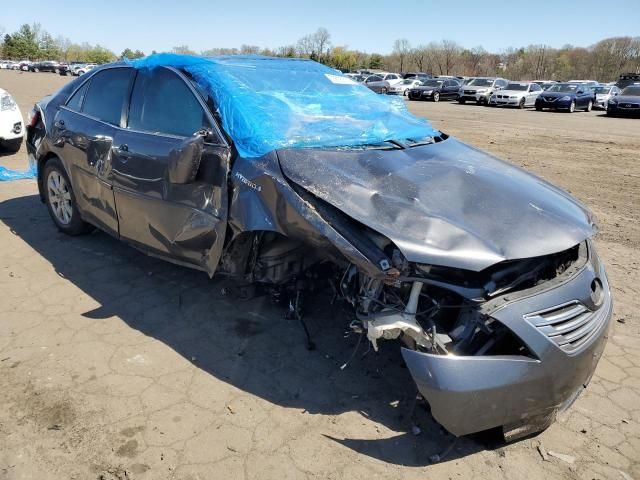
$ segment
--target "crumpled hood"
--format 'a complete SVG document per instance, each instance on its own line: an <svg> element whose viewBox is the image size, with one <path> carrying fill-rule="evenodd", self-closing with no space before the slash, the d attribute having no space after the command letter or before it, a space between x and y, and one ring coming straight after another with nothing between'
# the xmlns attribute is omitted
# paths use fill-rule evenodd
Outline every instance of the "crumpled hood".
<svg viewBox="0 0 640 480"><path fill-rule="evenodd" d="M289 179L348 215L392 240L409 261L479 271L500 261L540 256L568 249L594 234L595 230L589 211L567 193L523 170L450 138L440 143L398 150L345 150L299 149L277 151L283 173Z"/></svg>

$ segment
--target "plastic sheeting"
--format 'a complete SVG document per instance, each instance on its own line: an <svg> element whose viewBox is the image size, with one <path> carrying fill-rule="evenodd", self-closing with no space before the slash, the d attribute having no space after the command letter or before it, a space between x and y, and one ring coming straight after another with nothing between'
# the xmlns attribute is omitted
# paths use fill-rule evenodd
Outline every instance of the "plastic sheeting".
<svg viewBox="0 0 640 480"><path fill-rule="evenodd" d="M29 179L37 177L37 167L34 161L29 163L29 168L23 171L19 170L12 170L0 165L0 181L9 181L23 179Z"/></svg>
<svg viewBox="0 0 640 480"><path fill-rule="evenodd" d="M157 54L142 59L128 62L136 68L148 68L167 66L183 69L189 73L203 90L212 97L222 121L222 127L233 141L240 155L248 158L259 157L275 149L289 148L358 146L381 143L389 140L420 139L439 134L426 120L413 116L406 108L402 99L378 95L335 70L310 60L253 56L200 57L174 54Z"/></svg>

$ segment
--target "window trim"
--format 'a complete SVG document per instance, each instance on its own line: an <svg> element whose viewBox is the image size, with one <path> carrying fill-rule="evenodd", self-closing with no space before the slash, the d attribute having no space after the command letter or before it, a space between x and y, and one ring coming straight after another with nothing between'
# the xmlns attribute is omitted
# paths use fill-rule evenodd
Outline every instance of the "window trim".
<svg viewBox="0 0 640 480"><path fill-rule="evenodd" d="M193 87L183 73L173 67L167 67L163 66L157 68L162 68L172 72L178 76L183 82L194 96L196 100L202 108L220 142L205 142L207 145L228 148L230 147L226 140L225 136L222 135L221 130L217 122L211 113L208 107L197 90ZM123 126L119 127L124 131L173 139L181 139L190 138L187 136L183 136L162 132L153 132L131 128L128 127L129 116L133 90L138 73L136 70L130 89L123 118Z"/></svg>

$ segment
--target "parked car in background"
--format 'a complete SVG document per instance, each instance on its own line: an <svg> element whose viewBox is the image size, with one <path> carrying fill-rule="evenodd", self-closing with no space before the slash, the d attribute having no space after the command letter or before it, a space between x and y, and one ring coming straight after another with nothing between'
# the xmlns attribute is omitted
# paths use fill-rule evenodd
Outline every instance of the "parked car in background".
<svg viewBox="0 0 640 480"><path fill-rule="evenodd" d="M491 95L489 102L489 106L512 106L522 109L528 106L534 106L537 98L543 90L541 86L533 82L511 82L502 90L498 91Z"/></svg>
<svg viewBox="0 0 640 480"><path fill-rule="evenodd" d="M614 116L621 116L625 115L632 116L640 116L640 83L636 84L633 84L622 89L619 95L614 97L609 100L607 108L607 115Z"/></svg>
<svg viewBox="0 0 640 480"><path fill-rule="evenodd" d="M30 61L20 61L15 67L14 65L14 70L27 71L29 71L30 65L33 63Z"/></svg>
<svg viewBox="0 0 640 480"><path fill-rule="evenodd" d="M11 95L0 87L0 149L12 151L13 152L19 150L24 134L24 125L22 116L19 107Z"/></svg>
<svg viewBox="0 0 640 480"><path fill-rule="evenodd" d="M477 105L487 104L490 97L493 93L504 88L509 83L507 79L492 77L474 77L465 85L459 89L459 94L458 101L462 104L468 101L474 101Z"/></svg>
<svg viewBox="0 0 640 480"><path fill-rule="evenodd" d="M354 81L358 83L363 83L369 75L354 73L348 73L344 75L346 76Z"/></svg>
<svg viewBox="0 0 640 480"><path fill-rule="evenodd" d="M533 83L535 83L539 85L543 90L546 90L553 85L559 82L551 80L534 80Z"/></svg>
<svg viewBox="0 0 640 480"><path fill-rule="evenodd" d="M387 93L390 94L406 96L410 89L420 85L424 82L416 77L413 78L405 79L398 83L393 85L390 85Z"/></svg>
<svg viewBox="0 0 640 480"><path fill-rule="evenodd" d="M371 75L367 77L363 83L366 87L379 94L387 94L391 85L388 81L384 80L383 76L375 74L377 75Z"/></svg>
<svg viewBox="0 0 640 480"><path fill-rule="evenodd" d="M596 108L607 109L607 106L610 99L620 94L620 90L616 85L611 86L607 85L601 85L594 88L594 92L596 97L593 107Z"/></svg>
<svg viewBox="0 0 640 480"><path fill-rule="evenodd" d="M540 111L546 108L556 110L565 110L569 113L573 113L577 109L583 109L588 112L592 109L594 102L594 94L591 88L587 85L583 83L559 83L552 86L537 97L535 104L536 110Z"/></svg>
<svg viewBox="0 0 640 480"><path fill-rule="evenodd" d="M624 73L626 74L621 74L617 82L616 81L616 86L622 90L628 86L636 83L640 83L640 73Z"/></svg>
<svg viewBox="0 0 640 480"><path fill-rule="evenodd" d="M402 75L403 78L406 79L412 78L416 78L420 80L426 80L432 78L432 75L427 73L421 72L409 72Z"/></svg>
<svg viewBox="0 0 640 480"><path fill-rule="evenodd" d="M74 71L74 75L79 76L80 76L94 69L97 65L95 64L87 64L75 69Z"/></svg>
<svg viewBox="0 0 640 480"><path fill-rule="evenodd" d="M43 61L34 63L29 66L29 71L36 72L47 72L58 73L60 66L59 62L55 61Z"/></svg>
<svg viewBox="0 0 640 480"><path fill-rule="evenodd" d="M599 82L595 80L583 80L577 79L579 80L570 80L566 83L576 83L583 84L588 86L592 89L593 89L601 84Z"/></svg>
<svg viewBox="0 0 640 480"><path fill-rule="evenodd" d="M380 73L379 76L390 85L394 85L401 82L403 79L401 75L394 73Z"/></svg>
<svg viewBox="0 0 640 480"><path fill-rule="evenodd" d="M443 99L458 99L459 91L461 85L458 80L447 78L434 78L423 82L421 86L416 86L409 90L408 97L411 100L430 100L437 102Z"/></svg>

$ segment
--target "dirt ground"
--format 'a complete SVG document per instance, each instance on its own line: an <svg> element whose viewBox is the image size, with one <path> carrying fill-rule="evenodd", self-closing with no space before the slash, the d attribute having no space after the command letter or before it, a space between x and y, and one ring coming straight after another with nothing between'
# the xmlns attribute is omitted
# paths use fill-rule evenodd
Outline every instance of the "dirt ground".
<svg viewBox="0 0 640 480"><path fill-rule="evenodd" d="M607 266L615 301L615 312L607 349L587 390L555 424L539 436L504 446L489 434L454 440L419 406L413 415L422 432L414 436L410 417L415 390L394 344L387 342L379 355L357 356L344 370L340 369L355 347L356 337L344 335L348 315L322 298L309 300L308 317L318 350L306 351L298 324L282 318L282 309L263 298L242 301L220 294L225 282L145 256L102 233L70 238L57 232L38 198L35 180L0 183L0 479L155 479L260 479L485 478L640 479L640 257L640 120L607 118L600 112L571 114L497 109L450 103L408 103L411 110L430 119L437 128L532 171L570 191L593 209L599 220L598 249ZM0 71L0 86L14 94L25 118L33 102L69 80L55 75ZM25 148L16 154L0 156L0 164L15 168L26 168Z"/></svg>

